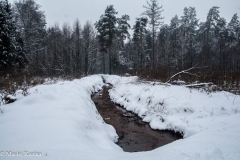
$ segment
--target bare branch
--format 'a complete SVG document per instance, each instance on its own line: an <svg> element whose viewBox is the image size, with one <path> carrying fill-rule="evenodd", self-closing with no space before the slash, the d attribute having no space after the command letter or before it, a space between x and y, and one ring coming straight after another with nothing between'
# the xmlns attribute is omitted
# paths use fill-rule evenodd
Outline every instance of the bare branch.
<svg viewBox="0 0 240 160"><path fill-rule="evenodd" d="M169 78L167 82L165 83L168 83L175 77L181 74L183 74L183 73L192 75L196 76L198 75L196 75L188 72L194 69L196 69L196 67L198 64L195 65L195 66L186 70L184 70L175 74Z"/></svg>

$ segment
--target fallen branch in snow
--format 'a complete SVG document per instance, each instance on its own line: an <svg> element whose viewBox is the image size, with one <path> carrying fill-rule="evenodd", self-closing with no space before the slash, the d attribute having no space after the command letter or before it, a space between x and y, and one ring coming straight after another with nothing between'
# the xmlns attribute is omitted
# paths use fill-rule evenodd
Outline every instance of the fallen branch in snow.
<svg viewBox="0 0 240 160"><path fill-rule="evenodd" d="M202 89L204 90L202 91L206 91L209 95L209 93L216 92L218 89L217 85L215 85L211 82L207 83L200 83L185 85L185 86L191 89L191 88Z"/></svg>
<svg viewBox="0 0 240 160"><path fill-rule="evenodd" d="M168 83L175 77L181 74L187 74L198 77L198 75L190 73L191 72L188 72L192 70L197 68L195 67L199 64L194 65L196 66L190 68L186 70L181 71L175 74L169 78L166 82L167 83Z"/></svg>
<svg viewBox="0 0 240 160"><path fill-rule="evenodd" d="M197 87L195 88L199 87L202 87L212 85L214 84L210 82L208 83L200 83L194 84L184 85L187 87L194 88Z"/></svg>

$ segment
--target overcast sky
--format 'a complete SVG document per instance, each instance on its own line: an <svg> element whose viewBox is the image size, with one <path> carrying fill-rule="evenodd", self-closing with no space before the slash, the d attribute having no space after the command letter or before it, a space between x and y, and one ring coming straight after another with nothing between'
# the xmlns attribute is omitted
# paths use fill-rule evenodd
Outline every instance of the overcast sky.
<svg viewBox="0 0 240 160"><path fill-rule="evenodd" d="M82 25L88 20L95 23L104 12L108 4L109 5L114 5L114 7L118 13L118 17L124 14L129 15L131 20L130 24L133 25L136 17L139 17L144 10L143 5L146 5L146 0L34 0L43 7L40 8L46 13L47 26L53 26L57 21L60 26L65 22L69 22L72 26L77 17L80 21ZM220 6L220 16L225 18L229 22L234 14L237 13L240 15L240 0L158 0L160 5L163 5L164 12L162 14L165 18L163 23L169 24L172 17L176 16L174 15L182 16L184 7L195 7L197 12L197 16L200 21L205 21L207 14L209 10L212 6ZM12 4L15 0L9 0Z"/></svg>

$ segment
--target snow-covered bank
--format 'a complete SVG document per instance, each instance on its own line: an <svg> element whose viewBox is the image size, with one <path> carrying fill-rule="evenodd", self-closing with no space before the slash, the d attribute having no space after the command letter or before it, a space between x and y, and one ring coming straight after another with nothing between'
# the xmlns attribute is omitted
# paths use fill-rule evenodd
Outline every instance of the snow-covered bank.
<svg viewBox="0 0 240 160"><path fill-rule="evenodd" d="M165 129L182 132L184 135L183 146L186 146L186 150L198 151L200 155L206 150L214 152L221 152L223 158L226 156L231 156L225 159L234 158L236 152L238 158L240 159L240 138L239 134L240 130L240 97L231 93L225 92L207 93L194 89L190 89L184 86L163 85L159 85L155 83L140 83L137 81L137 77L123 78L115 76L105 76L106 82L114 84L114 88L110 90L110 97L112 101L121 105L128 110L138 114L144 121L149 122L151 127L154 129L166 130ZM194 143L192 147L187 147L187 142ZM183 142L174 142L172 145ZM158 149L162 151L164 147ZM203 144L204 141L207 144Z"/></svg>
<svg viewBox="0 0 240 160"><path fill-rule="evenodd" d="M41 152L43 156L47 155L51 160L56 156L50 153L53 152L65 154L69 151L74 152L89 151L93 150L94 151L101 149L112 150L122 150L114 143L117 139L115 129L111 126L104 123L101 116L98 113L94 104L91 100L91 93L99 90L104 85L100 76L92 76L70 82L66 81L51 85L40 85L30 89L30 95L26 97L17 96L18 100L14 103L0 107L4 109L4 113L0 113L0 151L7 152L7 151L18 152L22 152L26 151L33 152ZM6 153L1 153L6 156L0 156L0 159L11 159L14 157L8 157Z"/></svg>
<svg viewBox="0 0 240 160"><path fill-rule="evenodd" d="M122 78L118 76L104 76L107 82L115 85L110 93L112 100L123 104L128 110L132 110L140 116L145 116L144 120L149 122L153 128L167 129L173 129L183 131L186 138L148 152L130 153L123 152L121 148L114 143L117 138L116 132L113 127L103 122L102 118L98 113L94 104L91 99L91 93L100 89L104 85L100 75L83 78L79 80L59 82L52 85L40 85L30 89L30 95L26 97L17 96L18 100L14 103L2 106L0 108L4 108L4 112L0 114L0 160L15 160L19 159L22 153L22 159L31 160L37 159L58 160L116 160L120 159L133 160L155 160L159 159L166 160L174 160L176 159L187 160L191 159L236 160L240 159L240 116L239 112L235 112L240 104L240 98L231 94L226 92L212 93L208 95L195 90L190 90L184 87L178 86L167 86L136 83L130 83L136 81L137 77ZM24 152L41 153L40 157L32 156ZM165 108L157 107L152 104L164 104ZM165 120L163 122L160 117Z"/></svg>

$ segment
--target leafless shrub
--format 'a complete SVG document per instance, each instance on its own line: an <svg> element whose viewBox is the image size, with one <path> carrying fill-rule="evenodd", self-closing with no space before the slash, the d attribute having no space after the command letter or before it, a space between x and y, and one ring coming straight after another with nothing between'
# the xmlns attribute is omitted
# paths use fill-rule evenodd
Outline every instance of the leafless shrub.
<svg viewBox="0 0 240 160"><path fill-rule="evenodd" d="M30 87L40 84L42 84L45 82L44 79L42 79L38 77L32 77L28 74L24 72L19 72L21 73L9 75L5 77L0 77L0 86L1 96L0 103L4 105L5 104L7 104L15 102L16 100L15 96L17 91L21 91L22 95L25 96L29 95L29 93L28 91Z"/></svg>
<svg viewBox="0 0 240 160"><path fill-rule="evenodd" d="M168 66L167 68L159 66L156 70L150 69L143 71L141 75L137 75L143 80L154 81L160 81L164 82L164 81L173 75L175 75L175 76L171 78L173 79L174 77L174 80L179 79L186 82L186 84L191 84L194 82L198 81L198 83L212 82L215 85L217 85L217 90L216 87L211 88L211 92L220 91L225 90L223 91L228 91L235 94L239 94L240 96L240 71L229 71L212 70L209 68L200 68L196 67L196 68L191 70L191 74L180 74L175 74L177 70L173 69L170 69ZM191 75L192 74L195 75L199 75L197 76L193 76ZM186 72L187 70L183 71Z"/></svg>
<svg viewBox="0 0 240 160"><path fill-rule="evenodd" d="M155 106L156 109L154 110L158 113L161 113L163 115L169 115L170 113L169 109L168 109L163 102L162 104L160 103L156 105Z"/></svg>
<svg viewBox="0 0 240 160"><path fill-rule="evenodd" d="M152 100L148 101L147 105L148 113L160 115L169 115L170 113L170 111L168 107L167 108L164 102L164 99L163 101L158 103L154 105L150 105L151 101Z"/></svg>
<svg viewBox="0 0 240 160"><path fill-rule="evenodd" d="M42 78L38 77L34 78L33 79L31 82L31 85L34 86L41 84L42 84L46 81Z"/></svg>

